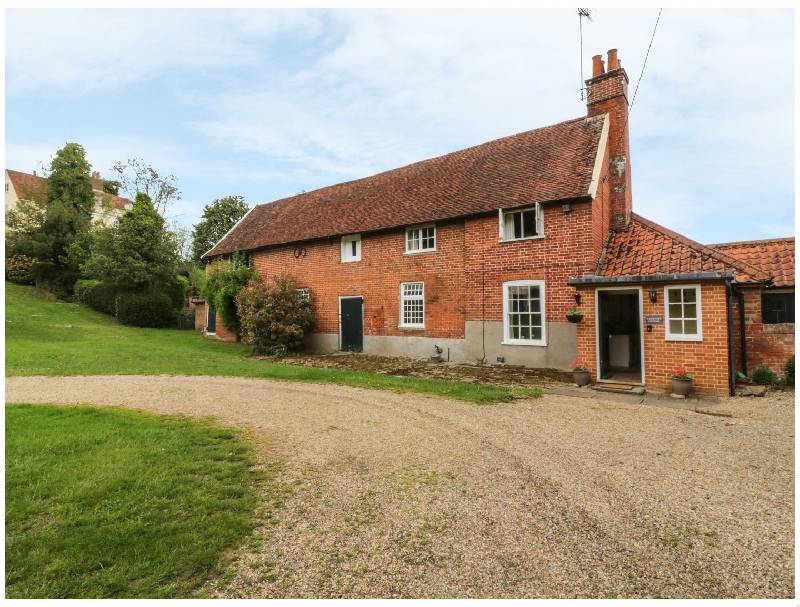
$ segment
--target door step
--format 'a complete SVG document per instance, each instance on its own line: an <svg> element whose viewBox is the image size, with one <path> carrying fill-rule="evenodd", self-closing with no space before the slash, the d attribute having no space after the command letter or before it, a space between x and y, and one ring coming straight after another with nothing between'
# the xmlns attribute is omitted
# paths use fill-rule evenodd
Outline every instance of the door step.
<svg viewBox="0 0 800 607"><path fill-rule="evenodd" d="M618 383L596 383L591 386L591 389L600 392L606 392L627 394L644 395L646 391L643 386L630 384Z"/></svg>

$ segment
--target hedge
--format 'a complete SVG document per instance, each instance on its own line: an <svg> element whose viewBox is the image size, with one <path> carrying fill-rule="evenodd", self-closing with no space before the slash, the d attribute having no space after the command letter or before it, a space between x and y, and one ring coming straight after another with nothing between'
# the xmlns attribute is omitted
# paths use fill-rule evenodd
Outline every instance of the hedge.
<svg viewBox="0 0 800 607"><path fill-rule="evenodd" d="M171 326L174 320L172 300L165 293L152 292L144 293L120 293L117 298L116 307L116 317L121 324L140 327L162 328Z"/></svg>

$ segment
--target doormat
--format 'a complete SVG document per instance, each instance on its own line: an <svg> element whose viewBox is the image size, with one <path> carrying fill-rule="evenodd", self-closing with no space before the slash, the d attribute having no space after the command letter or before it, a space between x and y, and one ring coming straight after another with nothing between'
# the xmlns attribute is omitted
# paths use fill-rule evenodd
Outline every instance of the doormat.
<svg viewBox="0 0 800 607"><path fill-rule="evenodd" d="M635 387L633 385L625 384L605 383L600 384L596 384L596 388L607 388L625 390L631 390Z"/></svg>

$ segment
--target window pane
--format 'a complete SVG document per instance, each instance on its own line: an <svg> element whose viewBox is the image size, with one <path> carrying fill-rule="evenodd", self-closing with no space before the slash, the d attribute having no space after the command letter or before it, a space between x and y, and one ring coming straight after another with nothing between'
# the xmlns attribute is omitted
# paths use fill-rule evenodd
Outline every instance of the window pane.
<svg viewBox="0 0 800 607"><path fill-rule="evenodd" d="M668 303L681 303L681 291L678 289L668 289Z"/></svg>
<svg viewBox="0 0 800 607"><path fill-rule="evenodd" d="M520 213L513 213L514 229L514 238L518 239L523 237L522 219Z"/></svg>
<svg viewBox="0 0 800 607"><path fill-rule="evenodd" d="M670 333L675 334L683 334L682 327L682 320L669 320L669 327Z"/></svg>
<svg viewBox="0 0 800 607"><path fill-rule="evenodd" d="M520 326L520 331L521 339L530 339L530 327L526 326L522 326L521 328Z"/></svg>
<svg viewBox="0 0 800 607"><path fill-rule="evenodd" d="M513 339L519 339L519 327L517 326L511 326L510 329L510 338Z"/></svg>
<svg viewBox="0 0 800 607"><path fill-rule="evenodd" d="M532 330L532 339L539 340L543 339L542 338L542 331L541 327L533 327Z"/></svg>
<svg viewBox="0 0 800 607"><path fill-rule="evenodd" d="M683 314L684 314L684 318L689 319L689 318L693 319L697 319L697 308L696 304L685 304Z"/></svg>
<svg viewBox="0 0 800 607"><path fill-rule="evenodd" d="M670 319L679 319L683 317L682 312L683 306L679 304L670 304L668 307L669 311L669 315Z"/></svg>
<svg viewBox="0 0 800 607"><path fill-rule="evenodd" d="M697 335L697 321L692 319L687 319L684 323L684 333L686 334Z"/></svg>
<svg viewBox="0 0 800 607"><path fill-rule="evenodd" d="M696 302L696 291L693 287L689 289L683 289L683 298L684 302L689 302L693 303Z"/></svg>
<svg viewBox="0 0 800 607"><path fill-rule="evenodd" d="M531 237L536 235L536 229L535 222L536 224L535 210L530 210L522 213L521 214L523 218L523 231L524 237Z"/></svg>

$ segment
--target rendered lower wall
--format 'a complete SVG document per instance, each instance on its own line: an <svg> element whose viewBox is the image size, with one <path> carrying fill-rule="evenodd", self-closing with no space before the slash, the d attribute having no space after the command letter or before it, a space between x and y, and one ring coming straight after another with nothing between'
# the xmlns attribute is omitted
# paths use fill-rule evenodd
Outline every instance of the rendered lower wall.
<svg viewBox="0 0 800 607"><path fill-rule="evenodd" d="M547 322L547 346L503 345L504 331L503 322L488 322L472 321L466 323L466 352L467 362L475 362L485 357L487 363L495 363L498 357L503 357L506 364L545 368L567 369L571 360L576 356L577 349L575 324L567 323Z"/></svg>

